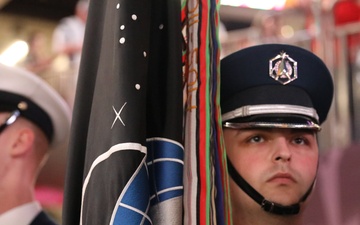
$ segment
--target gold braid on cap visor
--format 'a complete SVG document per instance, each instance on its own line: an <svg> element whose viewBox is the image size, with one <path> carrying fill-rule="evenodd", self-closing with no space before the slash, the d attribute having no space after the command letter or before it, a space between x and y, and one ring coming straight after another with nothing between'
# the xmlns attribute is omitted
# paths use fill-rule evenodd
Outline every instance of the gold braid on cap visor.
<svg viewBox="0 0 360 225"><path fill-rule="evenodd" d="M265 104L263 105L254 105L244 106L236 109L232 111L226 113L222 115L222 119L225 123L222 126L229 128L237 129L256 128L281 128L304 129L311 129L315 130L320 131L321 129L320 125L309 120L307 124L293 123L283 123L261 122L245 122L241 123L227 122L226 121L237 118L252 116L256 115L277 114L295 114L302 115L318 120L319 118L317 114L315 109L307 107L302 106L288 105L283 105Z"/></svg>

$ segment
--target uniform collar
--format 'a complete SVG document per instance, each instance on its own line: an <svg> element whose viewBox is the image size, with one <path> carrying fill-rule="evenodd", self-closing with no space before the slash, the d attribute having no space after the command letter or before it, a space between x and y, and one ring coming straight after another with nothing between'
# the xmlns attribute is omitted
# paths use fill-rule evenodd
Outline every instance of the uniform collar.
<svg viewBox="0 0 360 225"><path fill-rule="evenodd" d="M13 225L26 225L30 224L33 219L40 213L42 209L39 203L35 201L33 202L27 203L9 210L6 212L0 215L0 224Z"/></svg>

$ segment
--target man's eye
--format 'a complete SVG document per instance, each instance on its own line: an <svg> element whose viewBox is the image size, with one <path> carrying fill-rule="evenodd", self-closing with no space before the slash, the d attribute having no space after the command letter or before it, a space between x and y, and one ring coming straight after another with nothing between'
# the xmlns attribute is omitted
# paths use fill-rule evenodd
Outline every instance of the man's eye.
<svg viewBox="0 0 360 225"><path fill-rule="evenodd" d="M257 142L262 142L263 140L264 139L260 136L254 136L249 139L251 141L249 142L259 143Z"/></svg>
<svg viewBox="0 0 360 225"><path fill-rule="evenodd" d="M296 144L300 144L298 145L302 144L306 144L306 140L305 139L301 137L298 137L294 139L294 143Z"/></svg>

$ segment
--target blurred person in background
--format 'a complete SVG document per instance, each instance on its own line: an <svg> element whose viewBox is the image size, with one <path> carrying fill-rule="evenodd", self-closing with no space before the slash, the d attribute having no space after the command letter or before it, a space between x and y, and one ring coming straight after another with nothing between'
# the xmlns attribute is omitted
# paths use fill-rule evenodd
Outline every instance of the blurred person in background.
<svg viewBox="0 0 360 225"><path fill-rule="evenodd" d="M0 197L1 201L0 208L0 225L29 225L56 224L45 212L40 204L35 197L35 185L38 175L49 156L49 148L56 150L56 146L61 146L68 137L70 122L70 109L61 96L50 86L35 74L21 68L11 67L0 64Z"/></svg>
<svg viewBox="0 0 360 225"><path fill-rule="evenodd" d="M68 83L66 86L68 87L66 91L67 93L66 99L72 108L74 99L76 85L80 63L82 49L86 23L88 13L88 9L89 3L85 0L79 0L75 7L75 11L74 15L61 19L59 23L54 30L52 40L52 48L54 53L59 56L65 57L65 59L63 67L68 67L64 69L66 74Z"/></svg>
<svg viewBox="0 0 360 225"><path fill-rule="evenodd" d="M51 68L52 62L55 56L51 56L47 53L45 48L46 46L46 40L47 38L45 34L41 31L36 30L30 33L27 42L29 46L29 51L27 55L24 60L21 61L18 65L42 77L44 77L46 72L50 70L51 70Z"/></svg>
<svg viewBox="0 0 360 225"><path fill-rule="evenodd" d="M272 16L264 16L264 18L262 18L261 25L261 34L260 34L263 39L264 43L275 43L279 41L279 37L281 37L280 30L281 26L280 19L278 15L274 15Z"/></svg>

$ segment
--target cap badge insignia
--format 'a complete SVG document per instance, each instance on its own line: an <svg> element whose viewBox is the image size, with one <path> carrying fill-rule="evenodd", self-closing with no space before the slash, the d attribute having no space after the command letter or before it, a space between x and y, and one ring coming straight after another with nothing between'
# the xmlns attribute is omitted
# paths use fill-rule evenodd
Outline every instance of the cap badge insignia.
<svg viewBox="0 0 360 225"><path fill-rule="evenodd" d="M284 52L282 52L270 60L269 61L269 73L270 77L271 77L277 81L285 85L291 82L296 79L297 79L297 62L291 58Z"/></svg>
<svg viewBox="0 0 360 225"><path fill-rule="evenodd" d="M24 101L20 101L22 102L19 102L17 106L19 110L20 109L22 111L23 111L27 110L28 106L28 104Z"/></svg>

